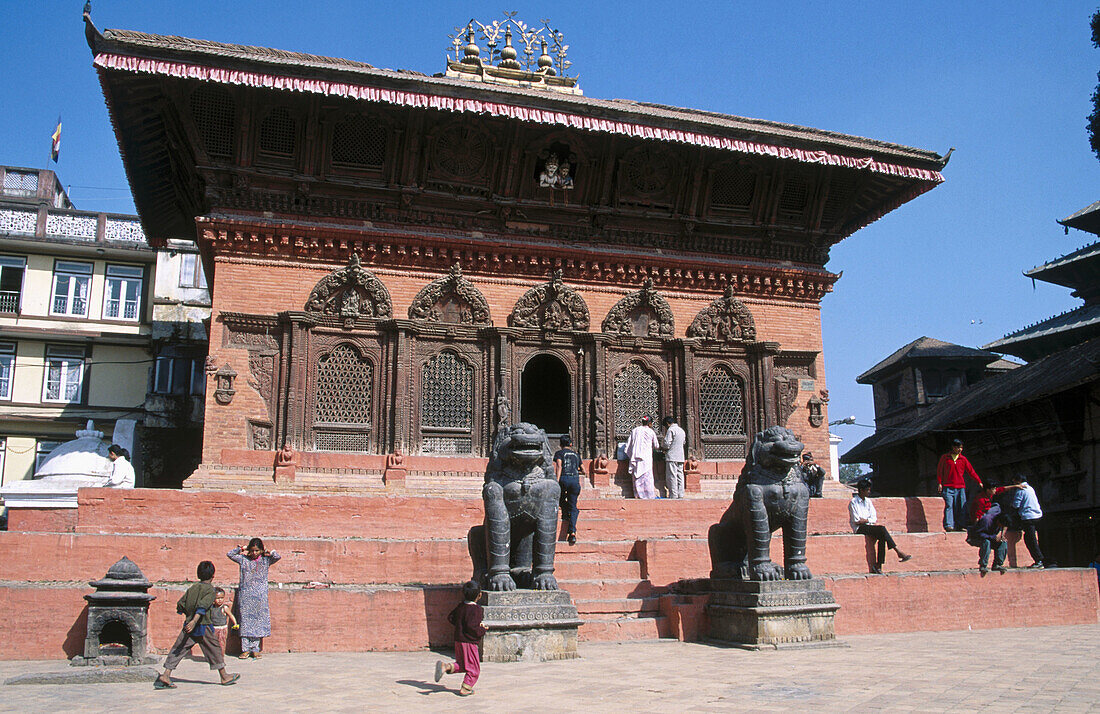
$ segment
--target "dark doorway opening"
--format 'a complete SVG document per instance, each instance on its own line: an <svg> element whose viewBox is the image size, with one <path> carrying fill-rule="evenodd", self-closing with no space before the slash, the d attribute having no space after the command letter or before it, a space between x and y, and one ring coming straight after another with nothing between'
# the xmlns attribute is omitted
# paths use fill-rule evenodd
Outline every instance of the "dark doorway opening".
<svg viewBox="0 0 1100 714"><path fill-rule="evenodd" d="M534 424L546 431L549 438L554 439L570 432L571 424L571 387L569 373L562 361L553 355L541 354L532 358L525 366L521 378L521 405L520 412L522 421Z"/></svg>

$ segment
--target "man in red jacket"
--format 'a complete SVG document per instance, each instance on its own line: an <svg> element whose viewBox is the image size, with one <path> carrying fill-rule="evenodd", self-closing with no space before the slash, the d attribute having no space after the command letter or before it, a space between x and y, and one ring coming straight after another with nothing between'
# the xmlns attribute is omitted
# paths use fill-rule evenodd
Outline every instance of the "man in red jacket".
<svg viewBox="0 0 1100 714"><path fill-rule="evenodd" d="M943 524L945 531L960 531L964 529L967 521L966 494L966 476L970 476L982 488L982 481L967 458L962 456L963 444L961 440L954 439L949 453L941 456L937 470L938 489L945 502Z"/></svg>

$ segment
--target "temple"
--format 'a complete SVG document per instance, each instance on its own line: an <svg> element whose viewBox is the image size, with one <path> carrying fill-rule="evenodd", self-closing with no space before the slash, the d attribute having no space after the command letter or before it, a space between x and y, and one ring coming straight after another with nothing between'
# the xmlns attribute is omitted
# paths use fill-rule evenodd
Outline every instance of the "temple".
<svg viewBox="0 0 1100 714"><path fill-rule="evenodd" d="M813 452L828 453L827 395L819 303L840 276L825 269L831 245L940 183L945 158L933 152L815 129L641 102L585 98L569 72L561 35L547 27L531 29L509 18L489 26L473 23L452 38L455 52L439 75L381 69L356 61L120 30L85 28L139 213L150 244L191 236L198 242L213 292L202 463L184 487L298 491L445 490L466 483L477 489L497 426L521 420L574 438L583 457L606 463L642 415L678 417L702 480L735 477L753 433L772 425L787 425ZM273 475L274 452L288 444L289 477ZM614 467L604 486L614 493Z"/></svg>

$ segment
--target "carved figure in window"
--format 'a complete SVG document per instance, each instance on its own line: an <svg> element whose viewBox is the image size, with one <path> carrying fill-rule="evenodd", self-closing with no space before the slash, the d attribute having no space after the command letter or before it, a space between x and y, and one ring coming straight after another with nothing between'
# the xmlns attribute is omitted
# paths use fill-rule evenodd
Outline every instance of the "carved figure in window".
<svg viewBox="0 0 1100 714"><path fill-rule="evenodd" d="M559 175L558 176L559 166L559 160L556 154L551 154L546 160L542 171L539 177L539 186L554 188L558 187Z"/></svg>

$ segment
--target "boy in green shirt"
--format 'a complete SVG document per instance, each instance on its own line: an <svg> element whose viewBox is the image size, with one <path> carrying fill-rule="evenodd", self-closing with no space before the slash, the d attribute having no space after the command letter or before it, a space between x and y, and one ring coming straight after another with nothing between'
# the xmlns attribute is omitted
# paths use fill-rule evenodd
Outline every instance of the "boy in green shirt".
<svg viewBox="0 0 1100 714"><path fill-rule="evenodd" d="M189 587L177 604L177 612L186 616L184 626L164 662L164 672L154 680L154 689L177 688L171 679L171 673L194 645L198 644L211 668L219 671L222 686L235 684L240 678L240 674L230 674L225 670L224 656L212 624L210 612L213 608L216 594L211 582L215 573L215 567L211 561L202 561L197 568L198 582Z"/></svg>

